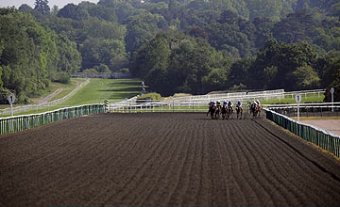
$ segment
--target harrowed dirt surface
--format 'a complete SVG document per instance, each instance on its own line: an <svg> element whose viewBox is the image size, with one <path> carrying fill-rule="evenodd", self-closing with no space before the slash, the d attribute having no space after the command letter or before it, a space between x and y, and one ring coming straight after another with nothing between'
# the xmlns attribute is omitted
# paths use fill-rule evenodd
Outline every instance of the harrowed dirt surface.
<svg viewBox="0 0 340 207"><path fill-rule="evenodd" d="M103 114L59 122L19 133L0 137L0 206L9 207L15 206L82 207L105 207L118 206L135 207L139 206L156 207L162 206L167 207L194 207L229 206L250 207L319 206L340 206L340 166L339 162L287 133L268 121L260 118L255 121L249 119L241 120L212 120L200 113L147 113L145 114Z"/></svg>

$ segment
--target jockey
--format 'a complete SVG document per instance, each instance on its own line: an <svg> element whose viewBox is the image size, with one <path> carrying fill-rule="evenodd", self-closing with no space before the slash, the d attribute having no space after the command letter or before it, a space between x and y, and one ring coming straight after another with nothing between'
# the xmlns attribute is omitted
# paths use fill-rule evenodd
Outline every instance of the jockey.
<svg viewBox="0 0 340 207"><path fill-rule="evenodd" d="M226 107L228 103L227 100L224 100L223 103L223 108L227 108Z"/></svg>
<svg viewBox="0 0 340 207"><path fill-rule="evenodd" d="M260 101L257 99L255 102L258 108L259 106L260 108Z"/></svg>
<svg viewBox="0 0 340 207"><path fill-rule="evenodd" d="M242 108L242 104L240 100L238 100L236 104L236 106Z"/></svg>
<svg viewBox="0 0 340 207"><path fill-rule="evenodd" d="M219 108L221 108L221 104L219 100L216 102L216 107Z"/></svg>
<svg viewBox="0 0 340 207"><path fill-rule="evenodd" d="M208 105L209 107L209 111L208 109L207 116L210 112L214 112L215 108L215 102L214 101L210 101Z"/></svg>
<svg viewBox="0 0 340 207"><path fill-rule="evenodd" d="M232 107L232 102L230 100L228 103L228 107Z"/></svg>

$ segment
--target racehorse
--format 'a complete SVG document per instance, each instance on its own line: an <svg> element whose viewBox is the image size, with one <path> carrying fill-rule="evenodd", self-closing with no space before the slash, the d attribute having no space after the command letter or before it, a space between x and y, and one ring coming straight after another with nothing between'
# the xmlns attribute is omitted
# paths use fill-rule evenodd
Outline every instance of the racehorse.
<svg viewBox="0 0 340 207"><path fill-rule="evenodd" d="M207 117L210 113L211 119L213 119L215 118L216 105L212 102L210 102L209 105L209 109L207 113Z"/></svg>
<svg viewBox="0 0 340 207"><path fill-rule="evenodd" d="M233 110L232 106L229 105L227 108L227 119L228 119L232 116Z"/></svg>
<svg viewBox="0 0 340 207"><path fill-rule="evenodd" d="M254 102L252 104L251 102L250 109L250 113L254 114L253 115L253 119L257 117L259 114L261 110L260 106L258 106L260 105Z"/></svg>
<svg viewBox="0 0 340 207"><path fill-rule="evenodd" d="M228 104L224 103L221 109L222 118L223 120L226 119L227 115L227 105Z"/></svg>
<svg viewBox="0 0 340 207"><path fill-rule="evenodd" d="M215 112L215 119L220 119L220 118L222 114L222 109L221 105L217 106L216 105Z"/></svg>
<svg viewBox="0 0 340 207"><path fill-rule="evenodd" d="M240 119L238 118L242 119L243 108L242 107L237 105L236 107L237 119Z"/></svg>

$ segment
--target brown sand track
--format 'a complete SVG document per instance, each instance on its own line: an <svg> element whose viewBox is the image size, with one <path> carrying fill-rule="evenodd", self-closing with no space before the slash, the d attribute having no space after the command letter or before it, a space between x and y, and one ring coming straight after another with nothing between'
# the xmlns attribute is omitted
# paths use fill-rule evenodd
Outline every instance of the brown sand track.
<svg viewBox="0 0 340 207"><path fill-rule="evenodd" d="M11 135L0 137L0 206L98 207L121 206L127 207L146 206L150 207L167 206L199 207L222 206L256 207L265 206L340 206L340 163L292 136L265 120L211 120L201 114L185 114L181 113L167 114L104 114L65 121Z"/></svg>

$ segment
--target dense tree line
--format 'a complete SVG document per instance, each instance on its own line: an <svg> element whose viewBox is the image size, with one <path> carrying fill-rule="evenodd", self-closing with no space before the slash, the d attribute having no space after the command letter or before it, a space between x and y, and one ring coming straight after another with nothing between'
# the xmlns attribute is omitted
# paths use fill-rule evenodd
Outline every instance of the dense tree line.
<svg viewBox="0 0 340 207"><path fill-rule="evenodd" d="M56 33L40 24L30 14L22 13L12 9L0 9L0 57L1 55L0 64L0 80L1 92L4 97L8 92L16 93L20 102L27 102L27 97L39 95L41 91L49 86L50 80L56 81L67 82L70 74L78 69L81 61L81 57L76 48L76 45L65 36L57 35ZM5 99L2 96L1 100Z"/></svg>
<svg viewBox="0 0 340 207"><path fill-rule="evenodd" d="M34 95L38 90L31 90L28 86L12 89L8 76L21 65L23 71L37 78L33 82L37 89L47 87L49 80L58 80L67 78L74 71L98 72L125 71L129 68L132 74L143 79L151 90L167 95L177 92L204 93L214 90L237 89L264 89L283 88L290 90L335 86L339 87L339 70L340 32L340 3L336 0L160 0L100 0L98 4L83 2L77 5L69 4L62 8L48 7L48 0L37 0L34 9L24 4L17 11L5 9L1 15L2 21L0 25L10 21L8 15L17 15L39 28L46 35L45 42L17 43L28 47L27 51L13 52L19 57L22 52L23 58L33 53L34 48L39 48L37 58L17 63L4 63L9 51L21 48L17 45L8 43L1 30L0 47L2 80L0 86L27 95ZM18 31L16 35L25 34L26 30L12 26ZM33 64L38 64L41 70L29 71ZM45 56L44 64L39 64L43 58L38 56ZM13 43L14 36L9 36ZM28 66L22 66L28 62Z"/></svg>
<svg viewBox="0 0 340 207"><path fill-rule="evenodd" d="M139 77L143 78L151 88L156 88L161 93L165 95L171 95L176 92L205 93L217 88L222 89L219 82L225 80L225 68L227 68L230 63L226 55L218 51L203 40L190 37L181 33L172 32L170 33L159 34L137 53L132 62L134 62L130 70Z"/></svg>

